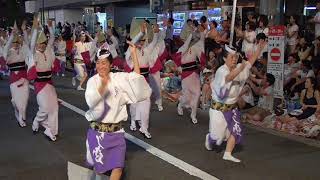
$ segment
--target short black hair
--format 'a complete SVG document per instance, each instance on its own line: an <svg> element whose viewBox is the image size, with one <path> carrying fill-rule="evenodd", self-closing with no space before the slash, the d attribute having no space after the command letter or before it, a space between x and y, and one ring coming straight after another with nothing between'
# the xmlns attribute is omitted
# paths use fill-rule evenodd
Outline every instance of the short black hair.
<svg viewBox="0 0 320 180"><path fill-rule="evenodd" d="M267 59L268 61L268 52L263 52L262 57L263 59Z"/></svg>
<svg viewBox="0 0 320 180"><path fill-rule="evenodd" d="M187 19L187 23L192 22L192 20L191 19Z"/></svg>
<svg viewBox="0 0 320 180"><path fill-rule="evenodd" d="M216 21L213 20L211 23L215 26L216 29L218 25Z"/></svg>
<svg viewBox="0 0 320 180"><path fill-rule="evenodd" d="M257 41L262 40L266 40L267 38L267 37L264 33L260 33L256 35L256 39Z"/></svg>
<svg viewBox="0 0 320 180"><path fill-rule="evenodd" d="M275 78L273 74L269 73L267 73L266 76L267 81L271 87L275 82Z"/></svg>
<svg viewBox="0 0 320 180"><path fill-rule="evenodd" d="M295 63L299 62L300 61L300 57L299 57L298 53L291 53L291 55L290 53L288 57L290 57L290 56L294 58L295 59Z"/></svg>
<svg viewBox="0 0 320 180"><path fill-rule="evenodd" d="M200 19L200 23L204 23L207 22L207 17L206 16L202 16Z"/></svg>
<svg viewBox="0 0 320 180"><path fill-rule="evenodd" d="M268 26L269 22L268 17L265 15L261 15L259 21L260 22L262 22L265 27Z"/></svg>
<svg viewBox="0 0 320 180"><path fill-rule="evenodd" d="M251 30L255 31L256 27L256 24L252 22L249 22L248 25L250 30Z"/></svg>
<svg viewBox="0 0 320 180"><path fill-rule="evenodd" d="M174 19L173 18L169 18L168 21L169 22L172 24L174 23Z"/></svg>
<svg viewBox="0 0 320 180"><path fill-rule="evenodd" d="M196 28L197 26L198 28L199 24L197 20L193 20L193 23Z"/></svg>
<svg viewBox="0 0 320 180"><path fill-rule="evenodd" d="M147 19L145 19L145 23L146 21L149 25L150 23L151 22Z"/></svg>
<svg viewBox="0 0 320 180"><path fill-rule="evenodd" d="M303 66L310 70L312 69L311 64L312 63L308 60L303 60L302 62Z"/></svg>

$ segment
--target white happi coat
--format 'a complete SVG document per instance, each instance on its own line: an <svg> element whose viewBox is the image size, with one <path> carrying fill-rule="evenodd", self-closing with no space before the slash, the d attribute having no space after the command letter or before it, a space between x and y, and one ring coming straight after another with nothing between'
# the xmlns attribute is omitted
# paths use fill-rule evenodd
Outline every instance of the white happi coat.
<svg viewBox="0 0 320 180"><path fill-rule="evenodd" d="M212 99L217 102L225 104L233 104L237 103L239 95L241 92L250 73L251 63L247 62L246 66L243 70L233 81L226 83L225 81L226 77L230 72L229 68L225 65L221 66L217 71L214 79L211 83L212 95ZM230 136L230 132L227 128L227 123L224 116L222 112L210 108L209 113L210 120L209 125L209 129L210 137L214 140L216 140L217 145L219 145ZM238 63L237 68L238 68L242 65ZM225 97L221 94L225 94L226 93Z"/></svg>
<svg viewBox="0 0 320 180"><path fill-rule="evenodd" d="M86 72L84 66L85 68L85 63L83 62L83 58L81 54L82 53L88 51L89 51L90 55L90 59L91 61L95 58L94 53L95 55L96 45L96 41L82 43L81 41L75 43L75 54L74 59L77 60L82 60L82 62L76 61L78 62L74 63L74 70L75 70L77 74L77 77L80 81L84 76L84 75Z"/></svg>
<svg viewBox="0 0 320 180"><path fill-rule="evenodd" d="M46 130L50 130L51 134L54 136L58 134L58 112L59 108L58 104L58 100L55 88L51 83L41 83L45 85L38 88L37 86L37 82L35 82L35 88L37 95L37 100L39 107L37 114L34 120L35 121L39 122L42 126L46 128ZM55 57L53 44L54 40L53 28L49 28L50 36L46 49L43 53L39 51L35 50L33 53L33 57L31 60L31 64L34 63L36 72L43 72L52 71L54 65ZM32 43L33 44L35 43L35 39L33 36Z"/></svg>
<svg viewBox="0 0 320 180"><path fill-rule="evenodd" d="M103 98L100 94L98 90L101 85L101 79L98 73L88 80L88 87L86 90L85 95L86 101L90 109L86 114L87 121L99 120L103 123L118 123L122 121L126 121L128 116L127 113L126 104L130 104L140 102L150 97L151 92L150 88L148 89L144 89L140 88L139 90L145 92L143 96L137 96L133 89L137 89L130 86L134 86L135 79L143 79L142 76L134 72L128 73L124 73L120 72L118 73L114 73L110 72L109 75L110 79L107 85L106 94Z"/></svg>
<svg viewBox="0 0 320 180"><path fill-rule="evenodd" d="M154 98L157 105L162 105L161 88L161 83L160 70L157 70L157 71L153 73L151 72L149 75L149 84L152 89ZM162 62L158 62L156 61L162 60L158 59L164 52L166 47L165 46L164 37L165 39L165 31L161 31L160 35L158 37L157 43L153 51L149 62L150 68L151 68L159 65L156 63L161 63L162 65Z"/></svg>
<svg viewBox="0 0 320 180"><path fill-rule="evenodd" d="M135 103L130 106L131 121L133 122L137 120L141 120L141 125L142 131L147 131L149 127L149 122L150 106L151 106L150 102L150 98L141 102ZM140 50L137 50L137 55L140 67L141 68L149 68L150 66L150 58L152 58L152 52L154 49L158 39L158 33L154 33L153 41L149 44L145 44ZM126 53L126 59L127 63L132 70L133 68L133 63L132 63L130 50L128 49ZM140 32L132 41L132 43L137 43L143 35L144 34Z"/></svg>
<svg viewBox="0 0 320 180"><path fill-rule="evenodd" d="M58 42L56 44L56 58L63 62L66 62L66 42L64 40L60 41L58 39Z"/></svg>
<svg viewBox="0 0 320 180"><path fill-rule="evenodd" d="M20 71L14 71L10 72L10 88L12 99L12 103L16 112L16 117L18 121L26 120L26 112L29 96L29 82L27 79L26 69L25 71L22 75ZM13 40L13 36L11 35L5 47L4 48L4 57L8 65L15 63L22 62L26 62L27 59L29 54L30 49L29 48L27 42L23 42L23 46L19 47L19 49L9 48L9 46L11 46Z"/></svg>
<svg viewBox="0 0 320 180"><path fill-rule="evenodd" d="M199 72L193 71L195 72L182 72L182 95L179 99L180 103L183 107L190 108L192 109L194 117L196 113L197 106L201 92L201 88L200 81ZM187 39L182 47L180 47L177 53L181 53L181 62L179 62L175 61L178 66L188 63L193 62L195 62L197 58L199 59L201 64L203 64L203 56L202 58L204 51L204 39L205 35L202 31L200 40L197 43L190 47L189 46L190 43L192 38L192 34L189 35L188 39Z"/></svg>

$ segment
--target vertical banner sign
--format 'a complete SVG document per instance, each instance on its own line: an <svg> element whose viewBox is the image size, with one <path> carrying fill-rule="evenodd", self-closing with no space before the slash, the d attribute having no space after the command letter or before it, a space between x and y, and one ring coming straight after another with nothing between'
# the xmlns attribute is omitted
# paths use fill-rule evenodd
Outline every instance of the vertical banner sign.
<svg viewBox="0 0 320 180"><path fill-rule="evenodd" d="M269 29L268 43L268 61L267 72L273 74L275 78L274 91L274 97L277 98L283 98L283 93L284 73L284 62L285 34L285 26L274 26Z"/></svg>
<svg viewBox="0 0 320 180"><path fill-rule="evenodd" d="M152 13L159 14L163 13L164 9L163 10L164 6L164 1L166 0L150 0L150 10Z"/></svg>

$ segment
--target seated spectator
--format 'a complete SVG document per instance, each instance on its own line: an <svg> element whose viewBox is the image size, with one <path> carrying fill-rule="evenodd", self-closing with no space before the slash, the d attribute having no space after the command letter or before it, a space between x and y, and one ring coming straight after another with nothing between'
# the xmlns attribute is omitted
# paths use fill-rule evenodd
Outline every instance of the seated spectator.
<svg viewBox="0 0 320 180"><path fill-rule="evenodd" d="M300 120L302 120L306 119L310 117L316 113L317 109L319 109L320 101L319 91L316 88L316 82L314 78L310 77L308 77L305 82L305 88L302 92L300 97L300 101L302 105L302 113L298 115L293 115L289 114L289 115L282 118L279 120L283 123L292 123L298 126Z"/></svg>
<svg viewBox="0 0 320 180"><path fill-rule="evenodd" d="M307 78L312 77L313 77L314 79L315 75L312 69L310 61L302 61L301 68L302 69L298 70L294 76L296 78L295 82L291 88L290 87L291 93L289 94L294 95L294 99L297 99L302 90L305 88L305 82Z"/></svg>
<svg viewBox="0 0 320 180"><path fill-rule="evenodd" d="M305 38L303 37L302 36L299 40L299 45L298 43L297 49L298 55L301 61L307 60L311 60L311 55L310 57L311 53L312 47L308 45Z"/></svg>
<svg viewBox="0 0 320 180"><path fill-rule="evenodd" d="M285 89L290 89L290 88L295 82L295 80L293 77L297 72L299 69L299 57L296 53L294 54L290 54L288 57L288 61L284 66L284 85ZM291 84L288 83L292 82L291 83ZM294 79L294 81L292 80Z"/></svg>
<svg viewBox="0 0 320 180"><path fill-rule="evenodd" d="M246 116L248 120L255 121L263 121L265 117L266 117L272 114L273 110L273 85L275 82L275 77L271 74L267 73L264 79L257 81L253 78L250 79L253 80L260 84L258 85L260 86L255 85L255 83L249 80L249 84L251 88L254 92L260 96L259 101L257 106L251 109L247 112Z"/></svg>
<svg viewBox="0 0 320 180"><path fill-rule="evenodd" d="M165 63L165 72L161 74L161 77L165 78L165 82L163 84L164 87L162 88L168 93L176 93L180 91L181 91L181 79L179 76L180 73L177 67L173 61L171 60L170 60Z"/></svg>

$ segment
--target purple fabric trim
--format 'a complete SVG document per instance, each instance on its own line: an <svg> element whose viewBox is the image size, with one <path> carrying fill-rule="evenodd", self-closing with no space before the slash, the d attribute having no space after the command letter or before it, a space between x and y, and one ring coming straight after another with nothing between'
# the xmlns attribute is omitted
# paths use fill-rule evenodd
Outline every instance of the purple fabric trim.
<svg viewBox="0 0 320 180"><path fill-rule="evenodd" d="M61 69L60 68L60 73L63 74L65 73L66 62L62 61L60 61L60 65Z"/></svg>
<svg viewBox="0 0 320 180"><path fill-rule="evenodd" d="M216 94L218 95L219 99L223 100L229 93L230 92L227 88L224 92L223 89L224 88L221 88L219 93Z"/></svg>
<svg viewBox="0 0 320 180"><path fill-rule="evenodd" d="M233 110L225 112L223 112L223 114L227 123L227 127L231 134L235 137L236 143L237 144L241 143L242 137L242 128L240 119L240 115L241 115L239 110L237 109L233 109Z"/></svg>
<svg viewBox="0 0 320 180"><path fill-rule="evenodd" d="M87 138L89 145L90 153L92 157L94 163L93 166L96 172L99 173L104 173L113 169L118 168L122 168L124 167L126 148L126 144L124 136L124 133L103 133L90 129L89 129L87 133Z"/></svg>

